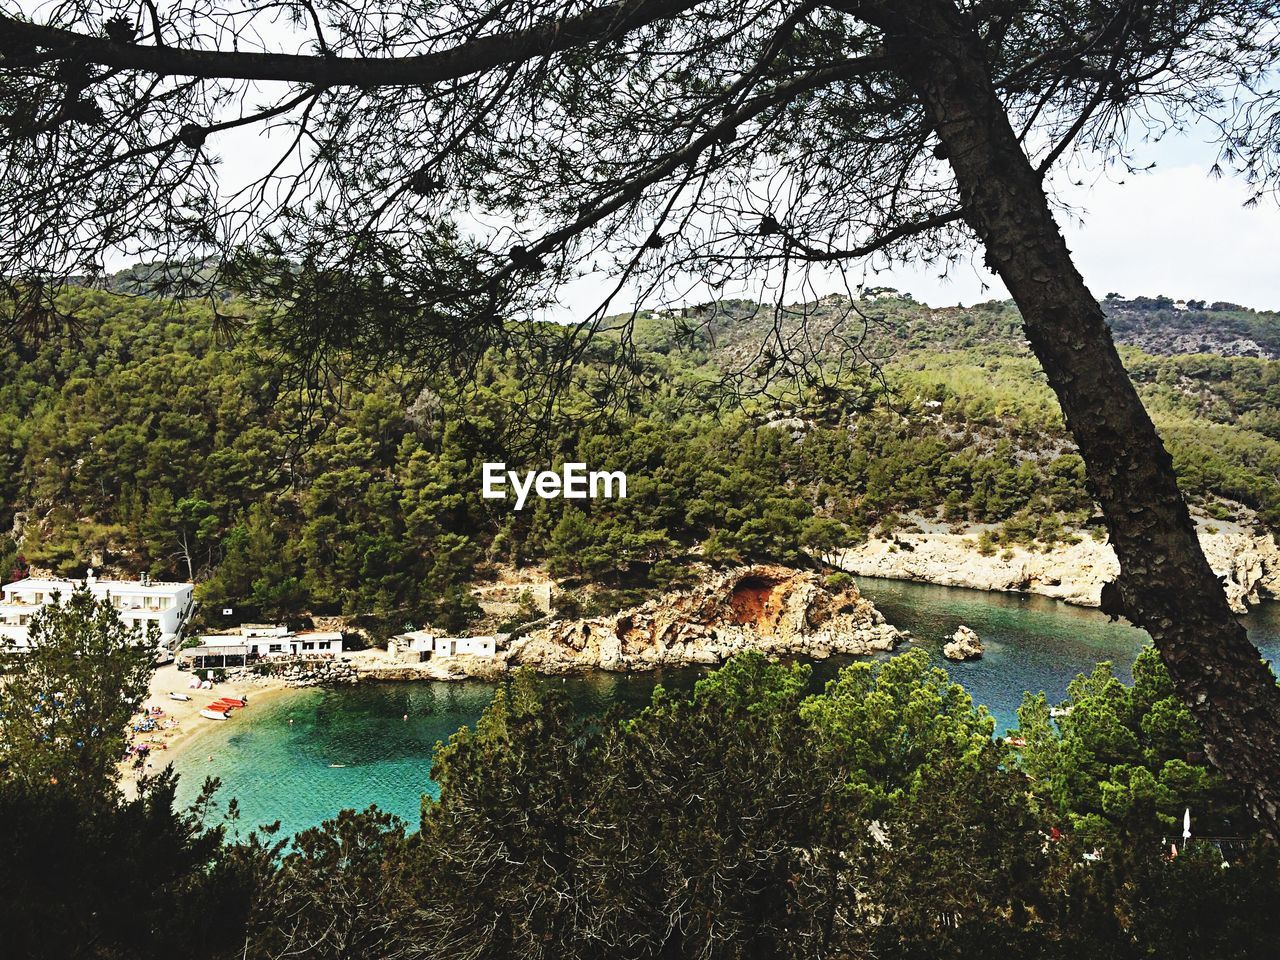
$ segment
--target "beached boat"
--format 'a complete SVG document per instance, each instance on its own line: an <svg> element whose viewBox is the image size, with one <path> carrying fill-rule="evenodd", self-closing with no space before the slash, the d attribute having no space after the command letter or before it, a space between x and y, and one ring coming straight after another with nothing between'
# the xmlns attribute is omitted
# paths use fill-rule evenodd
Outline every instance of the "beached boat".
<svg viewBox="0 0 1280 960"><path fill-rule="evenodd" d="M225 709L221 710L210 707L201 709L200 716L213 720L225 720L229 719L229 710Z"/></svg>
<svg viewBox="0 0 1280 960"><path fill-rule="evenodd" d="M185 694L170 692L168 696L170 700L186 702L191 700L190 696Z"/></svg>

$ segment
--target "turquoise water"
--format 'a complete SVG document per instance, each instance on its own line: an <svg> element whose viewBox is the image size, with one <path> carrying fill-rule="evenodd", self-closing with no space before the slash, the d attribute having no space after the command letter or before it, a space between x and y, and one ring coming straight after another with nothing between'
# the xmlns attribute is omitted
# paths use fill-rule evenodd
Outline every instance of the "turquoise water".
<svg viewBox="0 0 1280 960"><path fill-rule="evenodd" d="M362 809L373 803L417 826L422 794L437 794L429 775L435 744L446 740L463 725L473 724L491 701L496 685L477 681L370 683L347 688L309 688L284 692L251 703L252 722L212 724L195 738L174 765L181 777L178 803L190 803L206 777L218 777L223 784L219 800L236 799L240 809L237 833L278 820L287 834L319 823L346 807ZM673 688L689 688L706 670L692 669L633 675L598 673L562 681L578 711L596 715L617 704L637 709L648 701L657 682Z"/></svg>
<svg viewBox="0 0 1280 960"><path fill-rule="evenodd" d="M492 698L494 685L481 682L382 683L339 689L312 688L285 693L251 706L253 722L209 725L174 764L182 778L179 801L190 801L207 775L223 780L222 800L235 796L241 809L238 831L278 820L288 834L317 824L343 808L376 805L417 825L421 796L436 789L429 776L434 745L476 720ZM914 645L924 648L996 716L998 732L1012 726L1024 691L1045 691L1053 699L1061 698L1071 677L1109 659L1124 679L1146 638L1145 633L1092 611L1041 598L862 578L859 585L891 622L914 633ZM706 670L693 668L632 675L601 673L559 681L579 711L595 715L614 705L635 709L647 702L656 683L679 690L691 687ZM1280 659L1280 603L1268 603L1245 619L1252 638L1270 660ZM950 663L941 659L941 645L961 622L976 630L987 648L983 659L968 663ZM847 659L815 664L814 685L822 685Z"/></svg>
<svg viewBox="0 0 1280 960"><path fill-rule="evenodd" d="M912 631L916 645L927 650L969 691L975 701L986 705L996 718L998 733L1016 725L1016 710L1025 691L1045 691L1053 702L1064 697L1069 680L1103 660L1112 662L1117 675L1128 681L1133 662L1149 635L1123 621L1111 621L1100 612L1034 596L988 592L860 577L859 586L891 623ZM1280 602L1268 602L1243 618L1252 640L1272 663L1280 658ZM976 631L985 645L985 655L979 660L961 663L945 661L941 655L942 645L962 622Z"/></svg>

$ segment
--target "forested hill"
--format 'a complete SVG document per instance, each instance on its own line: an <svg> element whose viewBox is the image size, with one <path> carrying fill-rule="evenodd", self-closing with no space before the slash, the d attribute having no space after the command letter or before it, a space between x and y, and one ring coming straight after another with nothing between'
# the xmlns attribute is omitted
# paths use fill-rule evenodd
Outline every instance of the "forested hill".
<svg viewBox="0 0 1280 960"><path fill-rule="evenodd" d="M847 338L861 338L865 326L865 342L873 355L890 355L900 350L989 348L998 352L1026 349L1019 314L1011 301L990 301L970 307L930 308L890 287L868 288L857 300L837 296L785 309L780 325L792 329L802 320L824 330L837 323ZM1280 359L1280 313L1255 310L1228 302L1176 301L1164 296L1127 299L1111 293L1101 303L1118 345L1135 347L1154 355L1213 354L1229 357ZM731 301L680 311L679 319L697 330L695 341L736 358L751 351L772 333L779 321L773 307L742 301ZM672 339L669 324L650 328L650 345L658 347Z"/></svg>
<svg viewBox="0 0 1280 960"><path fill-rule="evenodd" d="M799 337L794 317L740 303L641 317L636 340L659 381L634 420L620 428L564 427L551 439L552 457L628 471L630 497L624 501L541 501L516 514L509 503L480 499L480 462L499 459L524 467L501 450L501 425L520 395L509 364L496 357L480 371L480 388L462 406L429 391L408 393L390 380L367 385L316 411L308 410L250 336L222 345L202 309L79 289L67 305L81 319L76 338L52 337L16 343L0 355L0 531L0 579L34 566L71 574L93 566L163 577L195 575L208 606L276 617L307 611L369 616L393 627L425 620L460 628L476 611L465 586L502 565L540 563L567 581L632 591L681 580L690 558L798 560L918 512L1000 525L1000 538L1049 544L1096 530L1082 472L1042 376L1021 342L1014 310L1005 302L935 311L880 290L856 304L829 298L805 310L817 324L840 321L837 338ZM1280 361L1238 355L1247 339L1269 358L1277 342L1275 314L1112 298L1106 304L1119 341L1181 349L1195 342L1222 352L1164 356L1127 346L1125 358L1174 455L1185 489L1200 507L1219 516L1242 514L1280 525ZM687 387L725 370L770 367L801 341L825 363L851 345L880 364L890 393L875 404L755 398L730 415L691 410Z"/></svg>

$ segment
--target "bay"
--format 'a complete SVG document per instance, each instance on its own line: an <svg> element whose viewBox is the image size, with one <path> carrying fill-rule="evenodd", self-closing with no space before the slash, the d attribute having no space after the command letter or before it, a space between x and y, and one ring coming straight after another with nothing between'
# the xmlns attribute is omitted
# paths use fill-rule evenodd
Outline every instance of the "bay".
<svg viewBox="0 0 1280 960"><path fill-rule="evenodd" d="M279 821L285 834L316 825L347 807L361 809L373 803L417 826L422 794L436 794L430 771L434 749L464 725L473 725L493 697L494 683L470 682L373 683L338 689L314 688L286 692L253 704L251 722L218 724L196 737L174 765L181 776L179 803L191 802L207 775L222 779L221 800L235 797L241 810L234 831L243 834L257 825ZM995 716L998 733L1012 727L1025 691L1044 691L1055 701L1062 698L1071 679L1105 659L1125 681L1147 635L1124 622L1113 622L1099 612L1037 597L860 577L859 586L892 623L913 633L912 645L923 648ZM688 690L707 670L690 668L639 674L598 673L558 680L580 714L596 715L615 705L634 711L648 702L656 685ZM1244 619L1251 637L1268 660L1280 657L1280 602L1263 603ZM981 660L954 664L941 657L942 645L961 623L977 631L987 650ZM814 689L832 678L848 657L814 664Z"/></svg>

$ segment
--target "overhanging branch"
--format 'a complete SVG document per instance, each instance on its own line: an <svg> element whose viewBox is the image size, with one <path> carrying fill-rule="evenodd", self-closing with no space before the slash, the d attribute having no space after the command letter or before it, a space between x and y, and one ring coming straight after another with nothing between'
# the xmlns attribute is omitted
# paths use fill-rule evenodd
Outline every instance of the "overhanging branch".
<svg viewBox="0 0 1280 960"><path fill-rule="evenodd" d="M517 63L595 42L612 39L652 23L678 15L696 6L702 0L624 0L589 12L536 26L477 38L435 53L404 57L364 58L192 49L124 43L0 15L0 35L5 35L3 46L9 57L45 50L49 59L77 59L110 68L201 79L233 79L303 83L320 87L425 85L457 79L508 64ZM0 70L5 69L5 60L0 59Z"/></svg>
<svg viewBox="0 0 1280 960"><path fill-rule="evenodd" d="M882 233L872 240L856 247L833 250L823 250L802 242L784 230L780 230L784 241L791 250L799 253L804 260L810 262L828 262L863 258L880 251L900 241L961 220L964 212L958 209L947 211L896 226Z"/></svg>

